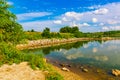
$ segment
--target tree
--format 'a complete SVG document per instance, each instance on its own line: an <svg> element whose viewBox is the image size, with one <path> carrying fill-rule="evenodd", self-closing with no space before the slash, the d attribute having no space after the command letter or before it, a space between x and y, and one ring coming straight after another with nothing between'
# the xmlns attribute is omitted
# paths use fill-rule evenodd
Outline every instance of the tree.
<svg viewBox="0 0 120 80"><path fill-rule="evenodd" d="M16 18L17 19L15 15L8 10L10 7L10 5L8 5L7 0L0 0L0 41L4 41L8 42L6 41L12 42L16 42L17 40L17 42L21 40L22 38L23 30L21 25L16 22Z"/></svg>
<svg viewBox="0 0 120 80"><path fill-rule="evenodd" d="M35 32L35 30L33 29L31 29L31 32Z"/></svg>
<svg viewBox="0 0 120 80"><path fill-rule="evenodd" d="M46 27L43 31L42 33L42 37L49 38L50 38L50 29Z"/></svg>
<svg viewBox="0 0 120 80"><path fill-rule="evenodd" d="M67 26L66 26L62 28L61 28L59 32L62 33L71 33L71 27Z"/></svg>
<svg viewBox="0 0 120 80"><path fill-rule="evenodd" d="M79 29L76 25L75 27L72 27L71 31L72 29L71 33L75 33L79 32Z"/></svg>
<svg viewBox="0 0 120 80"><path fill-rule="evenodd" d="M74 33L79 32L79 28L77 26L73 27L66 26L62 28L61 28L59 32L64 33Z"/></svg>

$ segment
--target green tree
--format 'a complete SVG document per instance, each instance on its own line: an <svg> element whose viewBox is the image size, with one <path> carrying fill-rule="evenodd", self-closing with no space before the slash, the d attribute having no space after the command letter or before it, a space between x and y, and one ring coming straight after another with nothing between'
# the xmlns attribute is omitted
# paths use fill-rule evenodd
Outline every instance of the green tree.
<svg viewBox="0 0 120 80"><path fill-rule="evenodd" d="M50 29L46 27L43 31L42 33L42 37L49 38L50 38Z"/></svg>
<svg viewBox="0 0 120 80"><path fill-rule="evenodd" d="M71 27L67 26L66 26L62 28L61 28L59 32L62 33L71 33Z"/></svg>
<svg viewBox="0 0 120 80"><path fill-rule="evenodd" d="M9 11L10 5L8 5L7 0L0 0L0 41L4 41L9 42L7 41L12 42L17 42L21 40L22 38L23 30L21 25L16 22L16 18L17 19L15 15Z"/></svg>
<svg viewBox="0 0 120 80"><path fill-rule="evenodd" d="M35 30L33 29L31 29L31 32L35 32Z"/></svg>
<svg viewBox="0 0 120 80"><path fill-rule="evenodd" d="M61 28L59 32L64 33L74 33L79 32L79 28L77 26L73 27L66 26L62 28Z"/></svg>
<svg viewBox="0 0 120 80"><path fill-rule="evenodd" d="M72 27L71 31L72 29L71 33L75 33L79 32L79 29L76 25L75 27Z"/></svg>

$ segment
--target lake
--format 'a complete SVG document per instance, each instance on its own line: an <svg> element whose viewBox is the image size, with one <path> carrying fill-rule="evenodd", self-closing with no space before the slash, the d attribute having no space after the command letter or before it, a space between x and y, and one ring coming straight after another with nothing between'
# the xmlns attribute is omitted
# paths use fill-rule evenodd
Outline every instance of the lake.
<svg viewBox="0 0 120 80"><path fill-rule="evenodd" d="M120 40L111 40L107 41L82 41L73 43L58 45L60 46L55 46L39 49L29 50L35 53L36 54L42 53L45 54L46 58L52 63L55 65L59 66L60 63L61 64L68 64L74 67L70 70L77 71L78 73L78 69L75 68L77 68L85 65L86 66L90 68L91 67L93 67L103 69L107 71L110 71L112 69L120 69ZM58 62L59 64L57 64Z"/></svg>

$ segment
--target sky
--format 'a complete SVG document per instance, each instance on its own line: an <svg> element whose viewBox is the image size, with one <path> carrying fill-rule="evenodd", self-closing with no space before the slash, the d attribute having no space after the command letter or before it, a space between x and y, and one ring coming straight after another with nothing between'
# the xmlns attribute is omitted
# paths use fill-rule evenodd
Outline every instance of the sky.
<svg viewBox="0 0 120 80"><path fill-rule="evenodd" d="M8 0L8 4L12 5L14 7L9 10L12 12L16 15L18 19L17 20L23 27L24 30L29 30L33 29L36 31L43 31L46 27L50 28L50 30L54 32L59 31L59 29L65 26L72 26L70 27L78 26L80 31L85 32L96 32L105 31L116 30L120 30L120 0Z"/></svg>

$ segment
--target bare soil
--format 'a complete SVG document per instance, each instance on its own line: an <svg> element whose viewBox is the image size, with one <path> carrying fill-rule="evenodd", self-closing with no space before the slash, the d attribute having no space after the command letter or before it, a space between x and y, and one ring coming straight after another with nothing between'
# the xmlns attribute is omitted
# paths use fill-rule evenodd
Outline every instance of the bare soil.
<svg viewBox="0 0 120 80"><path fill-rule="evenodd" d="M26 63L28 62L23 62L19 64L8 65L4 64L4 65L0 67L0 80L45 80L45 76L42 71L38 70L34 70L30 68L30 66Z"/></svg>

